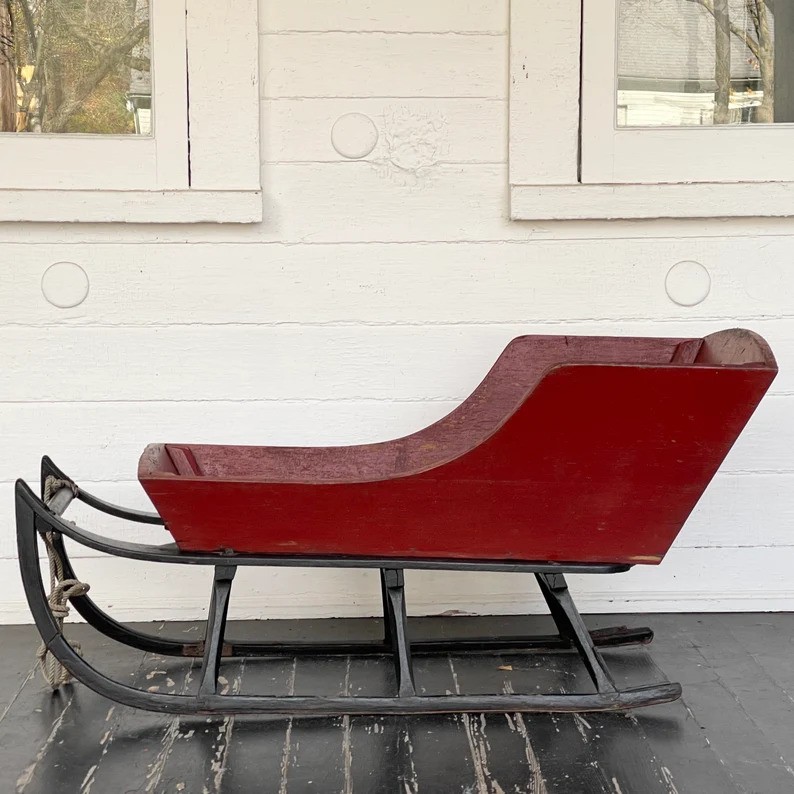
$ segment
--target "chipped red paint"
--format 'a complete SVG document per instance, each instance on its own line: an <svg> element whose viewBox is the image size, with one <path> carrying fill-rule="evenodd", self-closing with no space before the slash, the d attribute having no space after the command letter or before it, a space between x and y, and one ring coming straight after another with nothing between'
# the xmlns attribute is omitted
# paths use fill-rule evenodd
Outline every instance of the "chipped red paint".
<svg viewBox="0 0 794 794"><path fill-rule="evenodd" d="M147 446L139 465L139 478L181 550L252 553L657 564L663 557L776 375L777 367L767 343L752 332L735 329L696 339L527 336L511 342L479 387L459 408L433 425L404 438L377 444L343 447L303 448L161 444Z"/></svg>

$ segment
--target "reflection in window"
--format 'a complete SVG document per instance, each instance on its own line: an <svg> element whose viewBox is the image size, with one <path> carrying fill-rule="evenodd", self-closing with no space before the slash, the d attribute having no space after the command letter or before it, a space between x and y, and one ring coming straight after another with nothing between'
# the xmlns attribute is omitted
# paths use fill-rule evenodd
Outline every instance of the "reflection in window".
<svg viewBox="0 0 794 794"><path fill-rule="evenodd" d="M617 125L621 127L644 126L688 126L784 122L794 122L794 0L619 0Z"/></svg>
<svg viewBox="0 0 794 794"><path fill-rule="evenodd" d="M0 0L0 132L77 133L151 135L151 86L149 0Z"/></svg>

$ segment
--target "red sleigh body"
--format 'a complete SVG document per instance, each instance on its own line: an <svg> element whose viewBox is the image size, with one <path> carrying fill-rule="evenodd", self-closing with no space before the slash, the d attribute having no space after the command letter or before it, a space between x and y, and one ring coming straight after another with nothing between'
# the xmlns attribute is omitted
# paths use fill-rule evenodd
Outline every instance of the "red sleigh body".
<svg viewBox="0 0 794 794"><path fill-rule="evenodd" d="M525 336L511 342L476 391L447 417L412 435L388 442L346 447L304 448L162 444L147 446L139 465L139 479L182 551L353 557L635 563L660 562L774 378L777 364L764 340L749 331L733 330L698 339Z"/></svg>

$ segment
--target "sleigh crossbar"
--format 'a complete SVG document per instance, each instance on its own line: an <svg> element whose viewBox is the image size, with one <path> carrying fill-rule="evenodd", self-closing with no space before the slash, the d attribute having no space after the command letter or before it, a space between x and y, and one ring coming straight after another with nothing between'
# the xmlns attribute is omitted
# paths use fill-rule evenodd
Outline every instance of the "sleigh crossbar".
<svg viewBox="0 0 794 794"><path fill-rule="evenodd" d="M98 536L61 518L74 498L111 515L143 523L155 523L156 515L111 505L82 490L46 457L42 463L42 499L20 480L16 488L17 528L20 564L26 596L47 650L78 680L100 694L125 705L165 713L192 714L236 714L341 715L482 712L577 712L624 710L677 699L682 688L674 682L621 690L612 678L599 649L649 643L654 635L649 629L618 627L588 632L572 600L564 576L565 572L612 573L626 571L628 565L454 560L277 557L230 554L184 553L174 547L127 543ZM111 618L86 594L70 598L71 604L93 628L126 645L152 653L202 659L196 695L152 692L122 684L100 673L68 643L49 608L38 561L38 539L45 534L51 539L67 578L76 578L63 538L108 554L140 560L214 566L214 576L204 639L197 642L183 642L129 628ZM379 641L291 642L227 641L226 620L234 576L239 565L275 565L378 568L380 572L385 634ZM441 639L410 642L407 618L403 567L533 572L559 632L555 635ZM521 651L576 652L593 680L595 692L558 694L428 695L418 693L413 671L413 657L420 654ZM341 655L391 656L396 677L395 694L381 697L341 696L274 696L221 694L217 682L223 659L234 657L316 656Z"/></svg>

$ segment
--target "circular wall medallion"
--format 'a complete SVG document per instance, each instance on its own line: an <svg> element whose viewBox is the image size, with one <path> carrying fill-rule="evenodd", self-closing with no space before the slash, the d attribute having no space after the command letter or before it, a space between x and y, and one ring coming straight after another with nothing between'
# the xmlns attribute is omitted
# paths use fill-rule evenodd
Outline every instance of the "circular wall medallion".
<svg viewBox="0 0 794 794"><path fill-rule="evenodd" d="M711 278L707 269L699 263L694 261L681 261L676 264L668 271L665 281L665 289L670 299L677 304L683 306L694 306L704 301L710 293L711 285Z"/></svg>
<svg viewBox="0 0 794 794"><path fill-rule="evenodd" d="M80 305L86 298L89 291L89 279L83 268L73 262L58 262L49 266L42 276L41 285L42 292L47 301L59 308L70 308Z"/></svg>
<svg viewBox="0 0 794 794"><path fill-rule="evenodd" d="M341 156L350 159L359 159L367 156L372 152L378 140L378 130L370 117L360 113L349 113L339 117L334 124L331 131L331 141L334 148Z"/></svg>

